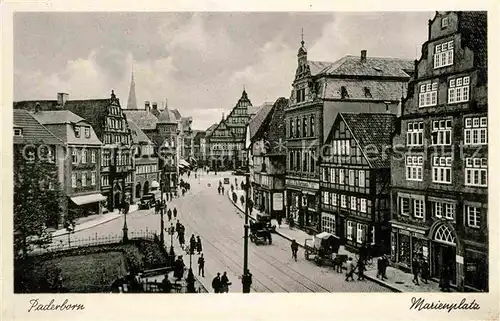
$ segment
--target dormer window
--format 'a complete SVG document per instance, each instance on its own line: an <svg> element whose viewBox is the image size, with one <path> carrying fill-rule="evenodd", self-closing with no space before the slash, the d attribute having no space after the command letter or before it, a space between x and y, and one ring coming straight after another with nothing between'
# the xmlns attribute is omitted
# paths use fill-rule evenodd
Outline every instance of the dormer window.
<svg viewBox="0 0 500 321"><path fill-rule="evenodd" d="M85 135L86 138L90 138L90 127L84 127Z"/></svg>
<svg viewBox="0 0 500 321"><path fill-rule="evenodd" d="M349 95L347 90L345 86L341 86L341 99L349 98Z"/></svg>
<svg viewBox="0 0 500 321"><path fill-rule="evenodd" d="M80 138L80 128L79 126L75 126L75 136L78 138Z"/></svg>
<svg viewBox="0 0 500 321"><path fill-rule="evenodd" d="M449 22L448 17L443 17L441 21L441 28L444 29L444 28L448 27Z"/></svg>
<svg viewBox="0 0 500 321"><path fill-rule="evenodd" d="M366 98L372 98L372 94L371 93L370 88L366 87L364 87L364 94Z"/></svg>
<svg viewBox="0 0 500 321"><path fill-rule="evenodd" d="M22 136L22 129L20 128L14 128L14 136Z"/></svg>

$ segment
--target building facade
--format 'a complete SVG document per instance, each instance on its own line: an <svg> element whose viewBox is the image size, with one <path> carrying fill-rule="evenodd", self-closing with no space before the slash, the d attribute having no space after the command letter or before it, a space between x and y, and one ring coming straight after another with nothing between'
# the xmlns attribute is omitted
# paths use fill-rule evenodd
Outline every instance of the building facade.
<svg viewBox="0 0 500 321"><path fill-rule="evenodd" d="M269 214L273 218L284 217L285 209L284 189L286 166L286 152L284 146L283 138L285 134L285 126L284 122L285 114L285 109L288 104L288 100L284 98L279 98L274 105L264 104L249 122L247 129L249 134L250 146L249 164L251 188L250 193L254 203L254 207L262 212Z"/></svg>
<svg viewBox="0 0 500 321"><path fill-rule="evenodd" d="M253 106L247 95L245 89L236 105L226 118L223 116L217 127L206 136L209 147L210 162L209 166L214 170L234 169L246 165L246 153L244 152L245 142L245 132L247 123L249 120L249 107Z"/></svg>
<svg viewBox="0 0 500 321"><path fill-rule="evenodd" d="M388 248L390 237L390 160L392 140L392 135L396 116L392 114L346 113L339 113L325 144L324 153L320 167L321 179L320 185L321 197L321 231L328 232L338 236L347 249L356 250L365 242L376 245L380 248Z"/></svg>
<svg viewBox="0 0 500 321"><path fill-rule="evenodd" d="M201 131L197 130L199 131L195 131L193 142L193 154L195 161L197 167L202 167L207 165L206 143L206 133L205 131Z"/></svg>
<svg viewBox="0 0 500 321"><path fill-rule="evenodd" d="M287 217L298 223L299 227L315 232L320 231L320 176L317 162L321 160L321 149L337 115L340 112L396 113L398 104L404 92L412 70L412 62L404 59L390 58L367 57L366 49L361 51L361 56L346 56L335 62L326 62L308 61L307 52L303 41L298 53L298 63L289 105L286 111L286 146L288 151L287 160L286 189Z"/></svg>
<svg viewBox="0 0 500 321"><path fill-rule="evenodd" d="M101 177L100 173L101 149L102 145L91 125L81 117L67 110L60 110L58 111L36 111L32 114L34 118L65 143L65 148L68 153L68 157L63 160L64 164L64 181L63 190L68 198L68 210L73 212L74 219L96 214L102 214L102 202L107 199L101 194Z"/></svg>
<svg viewBox="0 0 500 321"><path fill-rule="evenodd" d="M408 97L403 102L402 115L398 121L398 130L393 141L404 157L393 158L391 166L392 178L391 204L392 210L391 258L395 265L403 269L410 269L413 258L424 258L429 262L431 276L438 278L443 268L448 267L452 272L452 284L465 291L488 291L488 133L486 12L438 12L429 22L428 40L422 45L422 56L415 64L415 74L408 87Z"/></svg>

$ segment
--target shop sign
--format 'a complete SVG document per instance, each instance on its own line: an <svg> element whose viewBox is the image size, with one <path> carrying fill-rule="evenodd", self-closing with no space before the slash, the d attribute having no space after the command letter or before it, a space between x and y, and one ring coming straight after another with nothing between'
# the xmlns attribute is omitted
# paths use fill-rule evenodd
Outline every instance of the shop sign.
<svg viewBox="0 0 500 321"><path fill-rule="evenodd" d="M302 188L306 188L315 190L319 190L319 183L315 182L311 182L293 179L286 179L286 185L288 185Z"/></svg>
<svg viewBox="0 0 500 321"><path fill-rule="evenodd" d="M456 255L456 261L457 263L464 264L464 257L459 255Z"/></svg>
<svg viewBox="0 0 500 321"><path fill-rule="evenodd" d="M273 193L273 209L277 211L283 210L283 194L281 193Z"/></svg>

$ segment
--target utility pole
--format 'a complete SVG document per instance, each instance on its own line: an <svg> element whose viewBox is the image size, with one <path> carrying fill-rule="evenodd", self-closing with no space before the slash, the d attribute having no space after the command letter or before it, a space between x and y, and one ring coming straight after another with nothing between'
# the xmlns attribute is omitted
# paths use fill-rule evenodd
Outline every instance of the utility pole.
<svg viewBox="0 0 500 321"><path fill-rule="evenodd" d="M250 293L250 288L252 281L252 276L248 268L248 236L249 222L248 215L249 217L248 209L249 211L248 205L249 181L249 177L250 173L249 172L245 174L246 178L245 187L246 198L245 203L245 212L244 235L244 255L243 270L242 281L243 289L243 293Z"/></svg>

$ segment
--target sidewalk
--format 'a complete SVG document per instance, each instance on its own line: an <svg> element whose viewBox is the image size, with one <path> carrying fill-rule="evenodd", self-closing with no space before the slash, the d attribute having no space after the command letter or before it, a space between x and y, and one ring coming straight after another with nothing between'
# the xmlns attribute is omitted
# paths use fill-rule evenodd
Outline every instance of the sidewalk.
<svg viewBox="0 0 500 321"><path fill-rule="evenodd" d="M374 258L372 266L366 266L367 270L365 273L365 277L370 280L396 292L440 292L439 284L435 281L429 280L427 285L420 281L420 285L413 284L413 274L407 273L399 269L389 266L386 271L386 275L388 279L383 281L377 277L377 258ZM300 247L304 248L305 240L308 239L312 239L314 235L310 235L303 231L297 228L290 228L287 223L282 223L279 228L277 222L274 218L271 223L276 226L276 233L289 241L296 240ZM235 191L238 197L236 204L232 201L230 188L227 193L229 199L244 215L245 209L240 200L240 196L245 195L244 191L240 189ZM255 221L258 210L254 209L250 214L249 217ZM355 260L356 256L357 255L346 250L347 254ZM451 292L455 292L453 288Z"/></svg>
<svg viewBox="0 0 500 321"><path fill-rule="evenodd" d="M108 222L116 219L122 216L117 209L112 212L104 214L98 214L87 217L79 223L77 220L74 232L76 232L88 229ZM53 237L57 237L66 235L69 233L65 228L54 231L52 234ZM131 204L128 215L138 210L137 204Z"/></svg>

